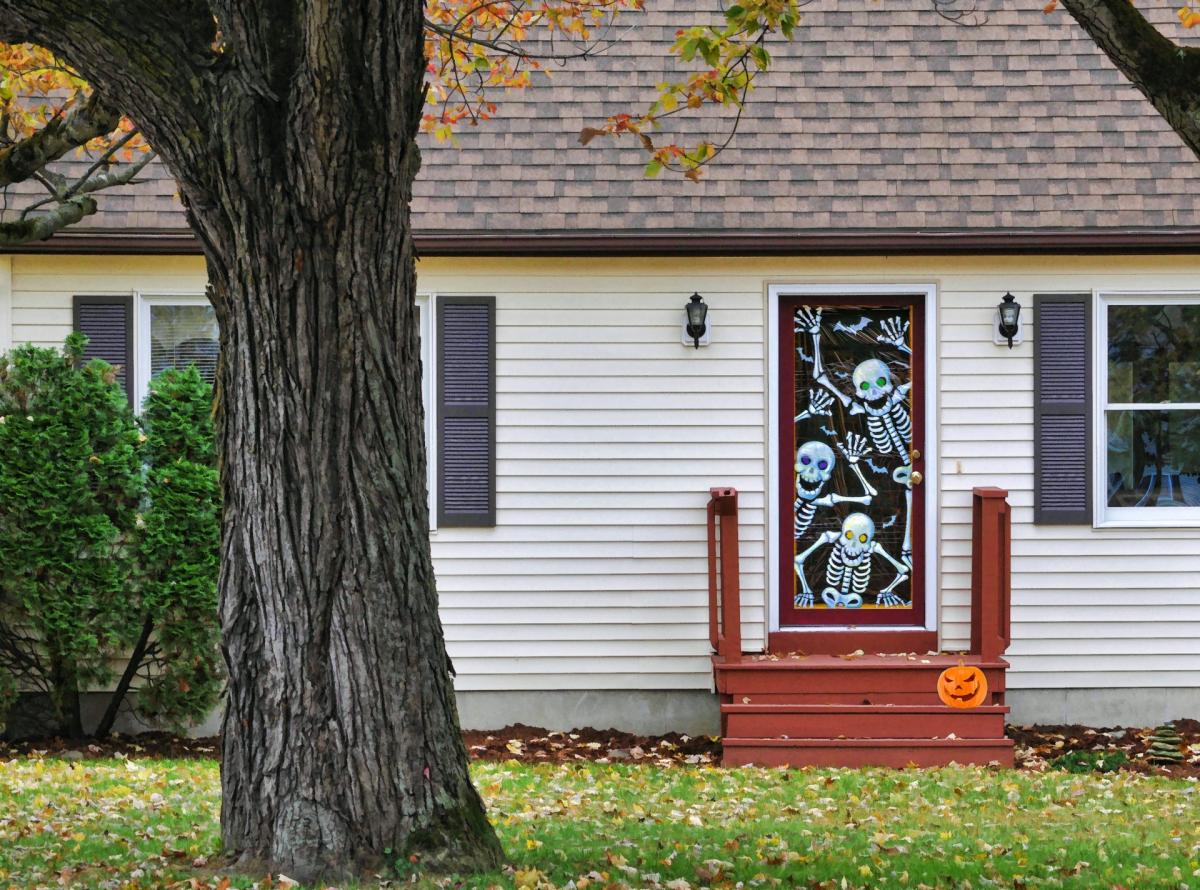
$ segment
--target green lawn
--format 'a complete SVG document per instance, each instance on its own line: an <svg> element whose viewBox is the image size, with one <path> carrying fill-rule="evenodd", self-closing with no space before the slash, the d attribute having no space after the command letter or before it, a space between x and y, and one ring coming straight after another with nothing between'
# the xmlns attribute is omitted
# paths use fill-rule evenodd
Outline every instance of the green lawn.
<svg viewBox="0 0 1200 890"><path fill-rule="evenodd" d="M475 764L474 774L514 865L506 873L465 881L419 882L416 886L608 888L789 887L971 887L1200 888L1200 783L1121 774L1106 775L1039 774L959 768L922 771L794 771L584 764L561 765ZM112 888L217 887L222 878L194 868L217 854L218 768L212 761L82 761L28 759L0 762L0 888ZM234 879L231 887L272 886L260 880Z"/></svg>

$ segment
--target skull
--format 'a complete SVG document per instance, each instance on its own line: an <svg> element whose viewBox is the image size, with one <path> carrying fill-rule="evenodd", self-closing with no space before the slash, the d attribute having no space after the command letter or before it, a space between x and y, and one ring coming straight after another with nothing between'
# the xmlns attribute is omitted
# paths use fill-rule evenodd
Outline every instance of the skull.
<svg viewBox="0 0 1200 890"><path fill-rule="evenodd" d="M867 515L860 513L853 513L844 520L838 544L842 549L843 556L847 565L856 565L860 563L863 557L869 557L873 542L875 531L875 524Z"/></svg>
<svg viewBox="0 0 1200 890"><path fill-rule="evenodd" d="M818 497L831 476L835 462L835 455L832 449L825 444L817 441L810 441L803 444L798 450L795 464L797 497L807 501Z"/></svg>
<svg viewBox="0 0 1200 890"><path fill-rule="evenodd" d="M887 412L889 398L894 390L891 374L887 364L877 359L869 359L856 366L852 374L852 379L855 397L862 403L869 415L880 416Z"/></svg>

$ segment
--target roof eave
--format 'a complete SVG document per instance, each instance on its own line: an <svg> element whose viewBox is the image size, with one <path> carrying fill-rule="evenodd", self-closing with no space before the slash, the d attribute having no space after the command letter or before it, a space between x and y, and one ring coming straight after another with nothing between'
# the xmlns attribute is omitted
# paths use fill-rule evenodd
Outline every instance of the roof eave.
<svg viewBox="0 0 1200 890"><path fill-rule="evenodd" d="M421 256L759 256L933 254L1200 253L1200 227L1141 227L1102 229L875 230L711 231L679 230L621 231L532 231L506 232L423 231L414 235ZM58 233L50 239L6 251L13 254L201 255L201 245L190 230L128 229L119 230L77 229Z"/></svg>

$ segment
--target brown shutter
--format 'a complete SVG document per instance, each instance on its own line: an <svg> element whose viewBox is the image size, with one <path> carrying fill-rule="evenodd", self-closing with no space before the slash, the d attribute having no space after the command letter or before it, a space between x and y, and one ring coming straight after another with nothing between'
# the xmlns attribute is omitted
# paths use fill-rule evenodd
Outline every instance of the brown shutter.
<svg viewBox="0 0 1200 890"><path fill-rule="evenodd" d="M1092 294L1034 294L1035 335L1034 354L1035 522L1043 524L1092 524L1092 427Z"/></svg>
<svg viewBox="0 0 1200 890"><path fill-rule="evenodd" d="M438 403L438 521L440 526L495 526L495 297L437 297L436 302L437 397Z"/></svg>
<svg viewBox="0 0 1200 890"><path fill-rule="evenodd" d="M73 328L90 338L83 354L85 360L99 358L116 367L118 381L126 393L132 407L134 385L132 376L133 354L132 309L132 295L105 296L75 295L73 305Z"/></svg>

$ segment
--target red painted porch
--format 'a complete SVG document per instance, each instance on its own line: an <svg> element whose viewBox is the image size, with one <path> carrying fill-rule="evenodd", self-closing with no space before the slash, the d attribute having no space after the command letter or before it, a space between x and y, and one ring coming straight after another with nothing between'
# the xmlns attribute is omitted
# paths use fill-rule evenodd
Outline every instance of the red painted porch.
<svg viewBox="0 0 1200 890"><path fill-rule="evenodd" d="M709 510L710 634L717 691L720 697L724 765L805 766L933 766L951 763L1013 765L1013 742L1003 734L1008 710L1004 700L1006 661L1001 657L1009 644L1010 534L1007 492L993 487L974 489L972 569L972 644L970 653L941 653L936 650L936 633L923 631L771 634L767 654L743 654L741 642L736 490L712 489ZM976 666L987 676L988 696L978 708L960 709L942 705L936 690L939 673L960 663Z"/></svg>

